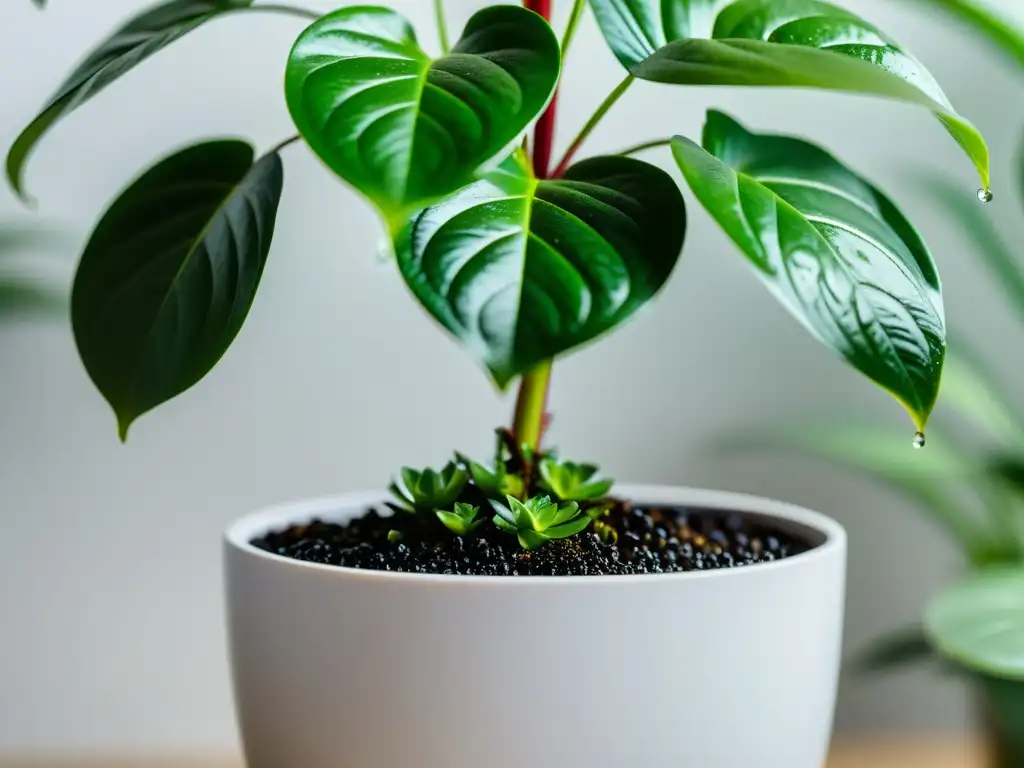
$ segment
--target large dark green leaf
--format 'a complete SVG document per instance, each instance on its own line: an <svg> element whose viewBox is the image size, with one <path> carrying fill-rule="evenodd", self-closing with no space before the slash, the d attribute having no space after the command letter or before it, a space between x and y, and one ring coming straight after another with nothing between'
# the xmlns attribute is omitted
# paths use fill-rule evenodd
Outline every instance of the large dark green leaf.
<svg viewBox="0 0 1024 768"><path fill-rule="evenodd" d="M666 281L681 251L685 230L685 206L672 177L654 166L628 157L597 157L574 165L557 181L536 181L519 155L511 157L496 173L414 218L395 241L401 274L423 305L487 367L499 384L616 326L649 300Z"/></svg>
<svg viewBox="0 0 1024 768"><path fill-rule="evenodd" d="M240 330L254 298L270 248L283 181L282 164L276 151L253 163L253 150L246 142L225 140L192 145L160 162L131 185L109 208L89 240L75 279L72 300L72 321L79 351L89 375L115 411L123 440L133 419L193 386L216 364Z"/></svg>
<svg viewBox="0 0 1024 768"><path fill-rule="evenodd" d="M945 326L939 278L931 256L922 239L889 198L817 146L795 138L751 134L724 114L711 112L704 133L704 149L682 136L673 140L674 154L694 194L743 252L772 293L820 341L899 399L922 431L936 401L946 347Z"/></svg>
<svg viewBox="0 0 1024 768"><path fill-rule="evenodd" d="M925 615L925 628L930 640L941 655L970 669L999 678L1024 680L1024 570L1018 566L987 569L971 575L933 600Z"/></svg>
<svg viewBox="0 0 1024 768"><path fill-rule="evenodd" d="M40 113L18 137L9 152L6 163L8 178L15 191L24 198L23 170L28 156L41 138L55 122L74 110L153 54L220 14L251 5L253 0L170 0L133 17L90 53L60 87Z"/></svg>
<svg viewBox="0 0 1024 768"><path fill-rule="evenodd" d="M474 14L452 52L434 61L419 48L411 25L400 15L384 7L359 6L337 10L311 25L297 40L287 64L286 91L290 113L304 138L327 165L376 204L395 231L404 225L409 215L472 182L481 167L505 156L531 121L540 114L555 89L560 69L559 43L548 24L539 15L516 6L494 6Z"/></svg>
<svg viewBox="0 0 1024 768"><path fill-rule="evenodd" d="M620 62L637 78L659 82L693 85L788 86L820 88L890 97L926 106L936 114L976 166L986 189L990 185L989 150L975 127L958 115L927 69L875 27L844 9L816 0L740 0L730 3L719 0L590 0L604 35Z"/></svg>

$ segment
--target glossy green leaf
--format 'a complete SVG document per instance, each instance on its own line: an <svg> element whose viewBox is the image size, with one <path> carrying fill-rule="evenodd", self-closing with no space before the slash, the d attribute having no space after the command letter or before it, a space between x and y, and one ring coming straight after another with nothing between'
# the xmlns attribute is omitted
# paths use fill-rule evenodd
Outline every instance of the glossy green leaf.
<svg viewBox="0 0 1024 768"><path fill-rule="evenodd" d="M55 122L76 109L95 95L152 55L220 14L252 5L252 0L170 0L134 16L91 52L64 82L39 114L18 137L9 152L6 164L8 179L15 191L25 200L26 196L23 181L24 167L29 155L39 141Z"/></svg>
<svg viewBox="0 0 1024 768"><path fill-rule="evenodd" d="M492 6L477 13L469 20L462 37L449 54L433 60L419 47L412 26L398 13L383 7L356 6L338 10L313 23L297 40L289 58L285 90L292 117L305 140L327 165L376 204L393 228L401 227L410 214L473 182L480 168L506 156L531 121L539 115L555 90L560 68L559 44L549 25L539 15L516 6Z"/></svg>
<svg viewBox="0 0 1024 768"><path fill-rule="evenodd" d="M888 197L815 145L790 137L751 134L723 113L710 112L704 134L704 148L681 136L673 140L673 152L694 194L746 256L770 291L816 338L894 396L905 406L922 432L937 398L946 346L945 325L939 278L932 257L921 237Z"/></svg>
<svg viewBox="0 0 1024 768"><path fill-rule="evenodd" d="M983 462L959 450L954 443L944 440L940 434L932 433L924 450L912 450L910 436L905 430L863 422L820 422L787 425L761 430L746 430L718 441L718 451L724 453L777 454L781 449L827 460L843 468L857 471L898 491L917 504L921 511L949 533L975 560L983 558L992 548L992 535L977 515L952 492L952 482L984 479L987 469Z"/></svg>
<svg viewBox="0 0 1024 768"><path fill-rule="evenodd" d="M738 0L729 4L720 0L590 0L604 35L620 62L637 78L658 82L691 85L776 86L808 87L876 95L923 105L933 111L976 166L984 187L990 187L989 151L979 131L956 113L928 70L883 33L851 12L817 0Z"/></svg>
<svg viewBox="0 0 1024 768"><path fill-rule="evenodd" d="M487 180L474 184L439 205L424 210L397 236L396 247L399 269L418 300L488 368L502 388L515 376L597 337L625 320L653 296L667 280L682 248L686 217L682 196L672 179L662 170L638 160L619 156L588 159L571 167L561 179L541 182L532 177L521 158L515 155Z"/></svg>
<svg viewBox="0 0 1024 768"><path fill-rule="evenodd" d="M121 194L104 215L87 244L75 279L72 298L72 321L78 349L89 375L116 413L122 440L134 419L196 384L218 362L241 328L256 293L271 244L283 181L282 163L275 152L253 162L253 150L246 142L226 140L198 144L177 152L151 168Z"/></svg>
<svg viewBox="0 0 1024 768"><path fill-rule="evenodd" d="M996 677L1024 680L1024 570L1017 567L988 569L971 575L933 600L925 615L925 628L930 640L941 655L967 668Z"/></svg>
<svg viewBox="0 0 1024 768"><path fill-rule="evenodd" d="M923 630L919 625L886 635L871 643L847 662L846 669L854 674L863 675L888 672L914 664L933 659L935 654Z"/></svg>

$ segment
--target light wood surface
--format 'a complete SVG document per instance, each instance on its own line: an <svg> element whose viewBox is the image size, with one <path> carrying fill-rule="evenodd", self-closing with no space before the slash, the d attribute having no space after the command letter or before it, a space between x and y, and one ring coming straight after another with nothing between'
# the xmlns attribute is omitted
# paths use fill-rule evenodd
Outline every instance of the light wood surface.
<svg viewBox="0 0 1024 768"><path fill-rule="evenodd" d="M930 739L926 742L891 742L869 744L849 742L837 746L827 768L985 768L982 752L961 741L936 739ZM243 768L241 761L236 759L208 759L184 756L175 758L151 759L137 758L133 759L53 760L0 759L0 768ZM760 764L762 768L788 768L784 766L774 766L767 760Z"/></svg>

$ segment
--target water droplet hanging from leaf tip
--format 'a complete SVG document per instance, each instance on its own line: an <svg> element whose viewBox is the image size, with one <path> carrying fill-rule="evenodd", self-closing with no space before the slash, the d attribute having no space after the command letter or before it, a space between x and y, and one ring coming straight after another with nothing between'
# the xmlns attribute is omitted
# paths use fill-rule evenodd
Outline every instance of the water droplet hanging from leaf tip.
<svg viewBox="0 0 1024 768"><path fill-rule="evenodd" d="M923 432L918 431L915 434L913 442L913 447L916 449L920 449L926 446L926 438Z"/></svg>
<svg viewBox="0 0 1024 768"><path fill-rule="evenodd" d="M988 203L992 201L994 197L992 190L988 188L980 188L977 193L979 201L983 203Z"/></svg>

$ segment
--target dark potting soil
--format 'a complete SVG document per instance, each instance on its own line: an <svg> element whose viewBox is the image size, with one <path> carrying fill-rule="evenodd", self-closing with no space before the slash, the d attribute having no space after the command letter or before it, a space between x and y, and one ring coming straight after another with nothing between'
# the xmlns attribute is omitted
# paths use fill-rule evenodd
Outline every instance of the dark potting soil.
<svg viewBox="0 0 1024 768"><path fill-rule="evenodd" d="M401 521L372 509L362 517L343 524L319 520L269 533L251 542L260 549L297 560L345 567L418 573L505 576L528 575L608 575L666 573L740 567L782 559L808 550L810 546L800 539L769 528L746 516L715 511L620 505L581 534L569 539L553 541L534 551L523 551L515 537L486 524L476 533L466 537L456 536L440 525L412 533L406 531L398 541L389 541L389 534Z"/></svg>

